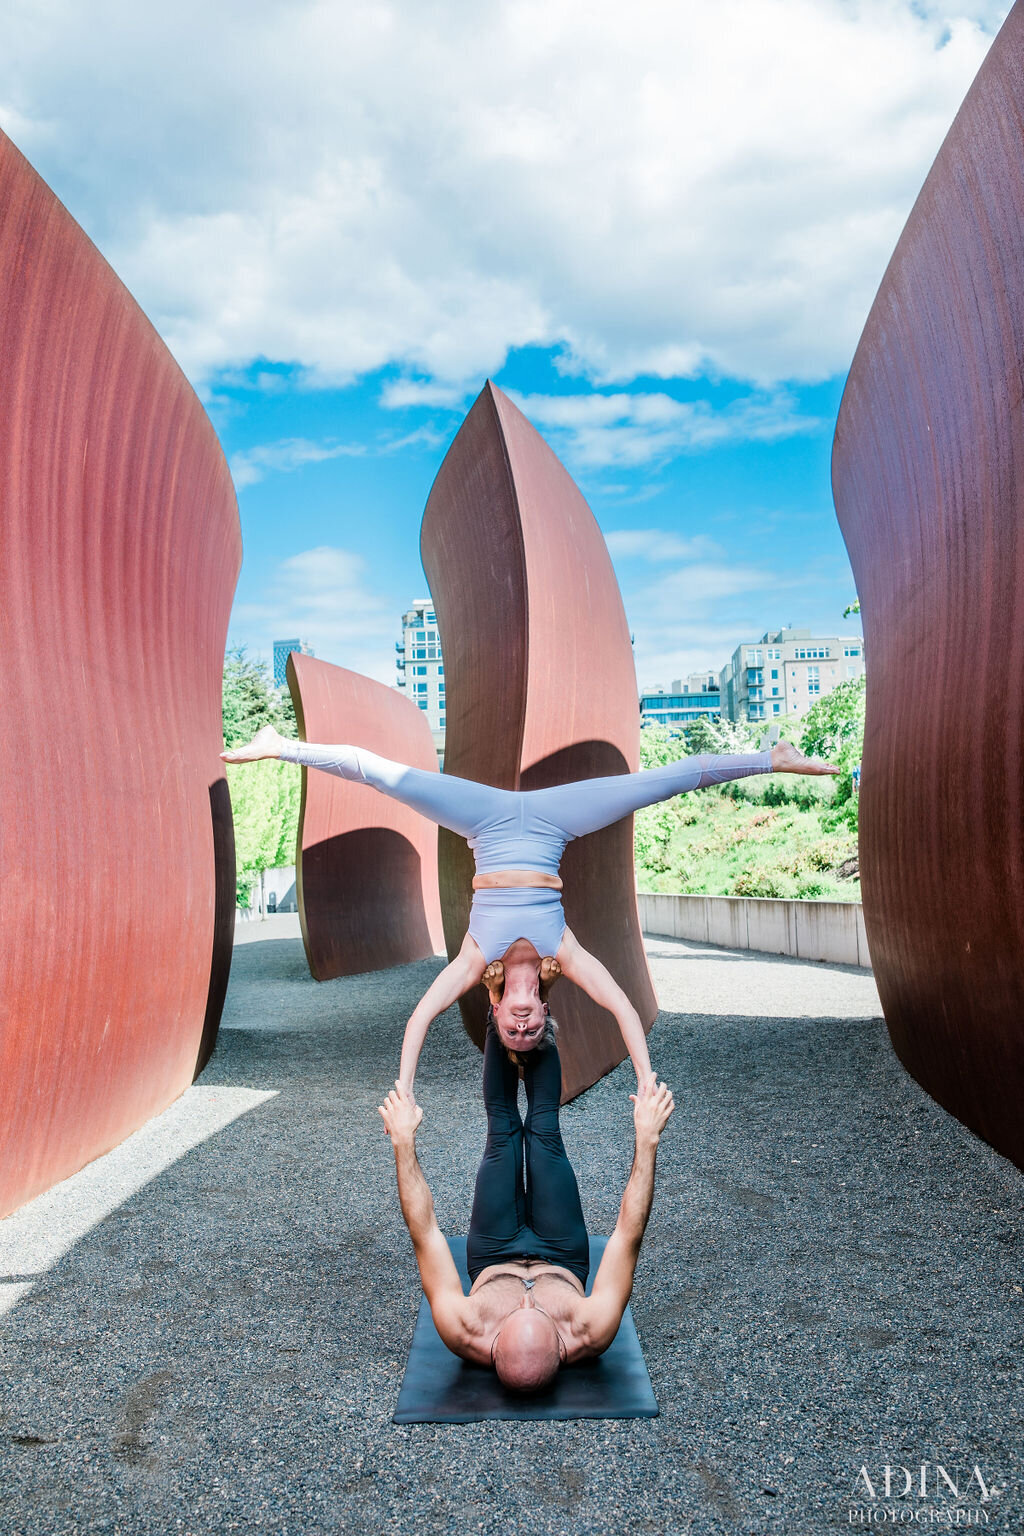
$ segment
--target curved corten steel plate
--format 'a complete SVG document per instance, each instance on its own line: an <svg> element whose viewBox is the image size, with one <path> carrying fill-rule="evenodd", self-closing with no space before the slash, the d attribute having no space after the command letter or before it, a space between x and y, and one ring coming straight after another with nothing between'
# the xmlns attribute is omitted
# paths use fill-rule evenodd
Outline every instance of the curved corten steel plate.
<svg viewBox="0 0 1024 1536"><path fill-rule="evenodd" d="M1024 155L1024 10L1018 3L1002 29L936 160L893 256L865 328L844 396L832 455L836 507L861 595L868 659L867 718L860 811L863 900L871 957L893 1046L907 1069L943 1106L1017 1164L1024 1167L1024 804Z"/></svg>
<svg viewBox="0 0 1024 1536"><path fill-rule="evenodd" d="M212 1047L232 953L233 841L220 760L222 664L229 610L242 554L237 509L227 464L196 396L138 306L67 212L9 141L0 135L0 471L3 559L0 563L0 655L3 864L9 916L0 959L0 1214L6 1213L115 1145L184 1091Z"/></svg>
<svg viewBox="0 0 1024 1536"><path fill-rule="evenodd" d="M502 392L488 382L476 400L440 468L425 509L420 546L441 632L447 691L445 771L504 788L525 790L636 769L639 751L639 709L630 637L614 572L601 533L577 486L543 439ZM600 957L629 995L648 1029L658 1010L641 938L635 891L632 818L568 845L562 866L567 924L582 944ZM564 979L552 993L552 1010L559 1020L565 1100L583 1091L625 1057L615 1020ZM473 861L465 842L444 831L440 835L441 893L449 955L456 953L468 927ZM483 1045L487 997L481 987L462 1000L463 1021L473 1040Z"/></svg>
<svg viewBox="0 0 1024 1536"><path fill-rule="evenodd" d="M311 975L320 980L376 970L428 957L444 948L437 877L437 838L434 826L413 811L372 788L317 771L304 770L296 865L299 914ZM288 658L287 675L302 739L325 743L349 741L394 760L437 772L437 757L426 716L398 692L355 672L294 652Z"/></svg>

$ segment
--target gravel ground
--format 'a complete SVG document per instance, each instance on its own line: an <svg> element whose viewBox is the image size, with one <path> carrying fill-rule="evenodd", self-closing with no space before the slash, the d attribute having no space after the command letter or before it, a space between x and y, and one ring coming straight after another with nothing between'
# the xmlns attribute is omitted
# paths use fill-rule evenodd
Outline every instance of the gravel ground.
<svg viewBox="0 0 1024 1536"><path fill-rule="evenodd" d="M436 1533L562 1533L827 1532L895 1518L935 1530L958 1518L936 1462L961 1484L959 1524L1024 1529L1020 1412L1024 1322L1021 1174L932 1103L899 1066L889 1047L868 973L658 939L648 943L663 1010L651 1038L653 1063L676 1090L678 1109L659 1153L659 1184L632 1305L662 1414L652 1421L394 1427L391 1420L420 1293L376 1106L396 1063L404 1019L439 960L319 986L308 978L294 917L240 930L221 1042L201 1083L129 1142L0 1226L0 1530L7 1536L44 1532ZM420 1153L444 1229L464 1232L483 1133L478 1057L451 1013L433 1027L417 1086L426 1110ZM628 1065L563 1111L565 1136L593 1231L610 1231L631 1155ZM884 1497L884 1464L912 1468L916 1497ZM991 1498L965 1482L976 1464Z"/></svg>

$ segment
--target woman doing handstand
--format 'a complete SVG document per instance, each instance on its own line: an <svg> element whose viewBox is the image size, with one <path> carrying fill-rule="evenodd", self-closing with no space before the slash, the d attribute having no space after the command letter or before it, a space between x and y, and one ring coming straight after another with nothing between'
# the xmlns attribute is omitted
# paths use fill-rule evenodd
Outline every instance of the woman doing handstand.
<svg viewBox="0 0 1024 1536"><path fill-rule="evenodd" d="M268 725L246 746L220 754L233 764L274 757L369 785L465 838L475 854L476 872L468 933L458 954L439 974L409 1018L402 1048L399 1082L411 1094L420 1051L432 1020L481 980L490 990L499 1037L506 1048L524 1053L540 1045L547 1027L546 988L559 974L569 978L614 1015L641 1086L652 1077L645 1033L635 1009L602 963L580 945L565 924L558 869L566 843L612 824L641 808L695 789L769 771L825 775L839 770L804 756L785 741L761 753L691 757L637 773L590 779L533 791L509 791L396 763L355 745L324 746L287 740Z"/></svg>

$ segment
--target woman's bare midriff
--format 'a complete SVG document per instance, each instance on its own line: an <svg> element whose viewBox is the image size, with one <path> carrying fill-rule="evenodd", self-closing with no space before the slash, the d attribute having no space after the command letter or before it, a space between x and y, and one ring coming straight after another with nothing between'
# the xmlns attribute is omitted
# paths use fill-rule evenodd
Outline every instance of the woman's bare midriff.
<svg viewBox="0 0 1024 1536"><path fill-rule="evenodd" d="M528 888L540 888L558 890L563 889L560 877L536 870L508 870L506 871L494 871L475 875L472 884L474 890Z"/></svg>

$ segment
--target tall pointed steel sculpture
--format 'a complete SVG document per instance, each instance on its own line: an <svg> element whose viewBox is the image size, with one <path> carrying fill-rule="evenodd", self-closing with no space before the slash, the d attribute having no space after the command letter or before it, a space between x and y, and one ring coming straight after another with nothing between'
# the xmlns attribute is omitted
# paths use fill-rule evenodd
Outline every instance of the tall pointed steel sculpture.
<svg viewBox="0 0 1024 1536"><path fill-rule="evenodd" d="M934 164L886 272L854 360L834 439L833 478L837 511L861 595L868 661L867 720L860 809L863 898L871 955L893 1047L908 1070L947 1110L1024 1168L1024 491L1024 6L1018 1L994 44Z"/></svg>
<svg viewBox="0 0 1024 1536"><path fill-rule="evenodd" d="M488 382L469 412L438 473L425 510L420 545L441 633L447 693L445 771L503 788L528 790L579 779L637 770L639 750L638 696L628 626L606 546L581 492L543 439L505 395ZM569 845L562 863L566 922L583 945L599 955L631 997L647 1028L658 1012L637 916L631 818ZM625 1057L615 1020L565 980L552 994L552 1010L559 1020L565 1098L573 1098ZM465 842L442 830L439 845L442 903L449 954L455 954L467 929L473 861ZM463 1022L478 1046L483 1044L487 998L481 987L462 1000Z"/></svg>
<svg viewBox="0 0 1024 1536"><path fill-rule="evenodd" d="M297 854L297 887L302 932L311 973L318 980L376 970L431 956L443 947L437 873L437 840L434 826L408 808L368 787L322 773L304 771ZM324 742L350 741L379 754L436 773L437 758L426 716L398 692L357 673L295 652L288 657L287 677L303 739Z"/></svg>
<svg viewBox="0 0 1024 1536"><path fill-rule="evenodd" d="M234 910L234 843L220 751L222 667L229 611L241 557L238 515L227 464L199 401L151 325L79 227L8 139L0 135L0 470L3 559L0 563L0 803L7 918L0 963L0 1216L118 1143L183 1091L212 1050L230 963Z"/></svg>

